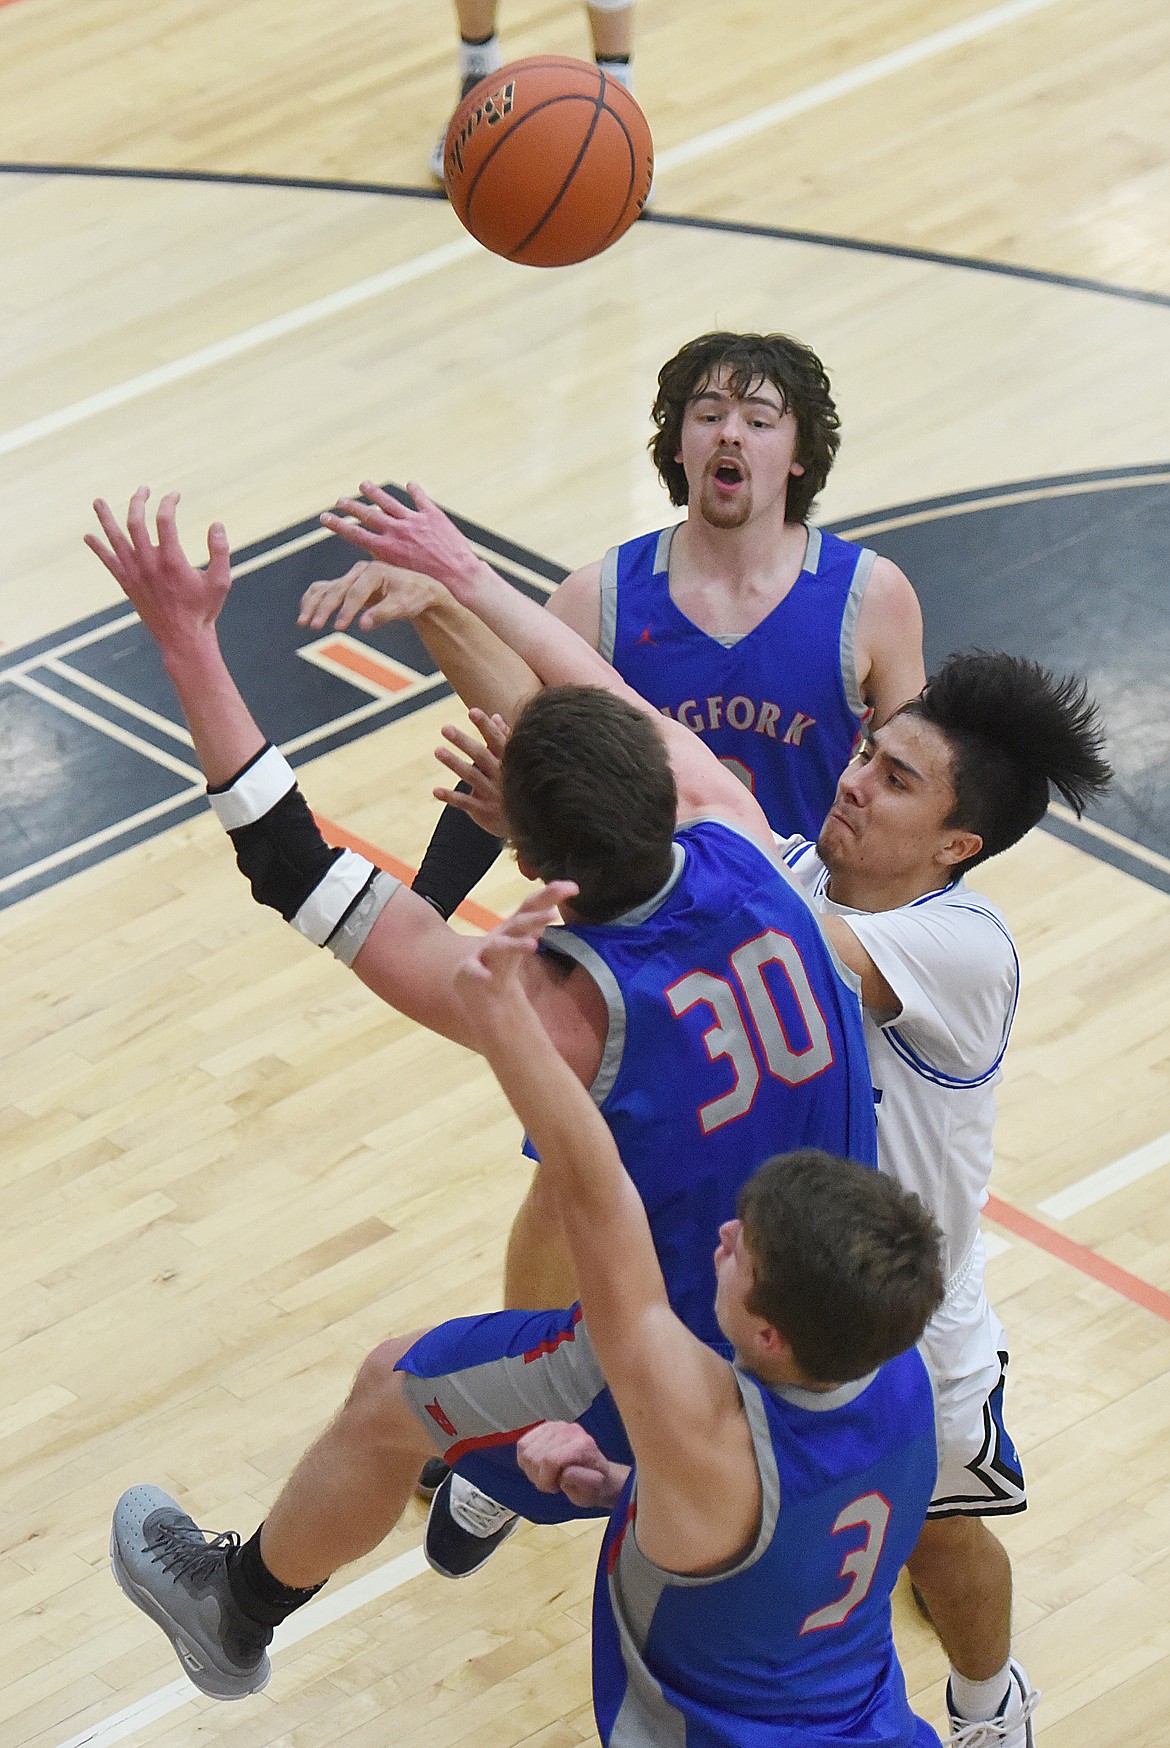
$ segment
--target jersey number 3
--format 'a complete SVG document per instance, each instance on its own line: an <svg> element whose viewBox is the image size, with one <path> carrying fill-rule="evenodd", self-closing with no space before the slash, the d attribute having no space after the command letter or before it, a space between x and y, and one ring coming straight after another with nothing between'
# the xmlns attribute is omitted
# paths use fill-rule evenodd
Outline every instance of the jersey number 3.
<svg viewBox="0 0 1170 1748"><path fill-rule="evenodd" d="M817 1003L797 947L789 936L772 929L740 945L729 958L759 1040L767 1073L791 1086L807 1082L832 1065L834 1056L825 1021ZM761 1069L739 999L729 979L699 969L688 974L664 991L675 1015L680 1017L701 1003L711 1010L715 1022L703 1035L709 1059L727 1058L736 1077L729 1091L699 1107L698 1115L704 1135L744 1115L752 1107L761 1078ZM764 974L766 966L780 966L795 1000L809 1043L794 1051Z"/></svg>
<svg viewBox="0 0 1170 1748"><path fill-rule="evenodd" d="M879 1494L870 1492L842 1509L833 1524L831 1533L835 1535L847 1529L864 1526L867 1532L864 1542L845 1556L840 1569L840 1578L849 1580L848 1588L839 1600L808 1614L799 1629L802 1634L842 1624L868 1594L882 1551L891 1513L890 1504Z"/></svg>

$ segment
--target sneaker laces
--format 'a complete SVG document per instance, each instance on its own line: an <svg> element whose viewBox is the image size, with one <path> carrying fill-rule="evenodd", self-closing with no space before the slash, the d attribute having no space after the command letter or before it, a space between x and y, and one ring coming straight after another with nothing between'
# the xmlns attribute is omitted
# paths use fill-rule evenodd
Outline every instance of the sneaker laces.
<svg viewBox="0 0 1170 1748"><path fill-rule="evenodd" d="M223 1565L224 1556L239 1549L241 1542L239 1534L233 1531L223 1532L209 1539L195 1524L159 1524L150 1549L151 1558L159 1563L168 1574L177 1579L190 1579L197 1582L210 1577Z"/></svg>
<svg viewBox="0 0 1170 1748"><path fill-rule="evenodd" d="M456 1474L452 1477L450 1497L450 1514L458 1526L481 1538L491 1536L507 1525L516 1515L508 1508L503 1506L462 1477Z"/></svg>
<svg viewBox="0 0 1170 1748"><path fill-rule="evenodd" d="M1031 1688L1022 1698L1020 1708L1009 1717L1004 1716L989 1720L965 1721L946 1741L943 1748L1004 1748L1016 1730L1022 1730L1032 1716L1041 1697L1040 1689ZM1021 1743L1027 1738L1021 1737Z"/></svg>

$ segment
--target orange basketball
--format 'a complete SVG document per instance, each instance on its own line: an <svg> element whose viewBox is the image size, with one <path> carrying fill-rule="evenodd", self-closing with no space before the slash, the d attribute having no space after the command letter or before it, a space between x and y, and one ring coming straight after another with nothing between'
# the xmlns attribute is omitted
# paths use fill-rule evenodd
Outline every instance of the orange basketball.
<svg viewBox="0 0 1170 1748"><path fill-rule="evenodd" d="M646 118L630 93L592 63L560 56L537 56L513 62L480 82L462 101L449 124L444 151L444 179L450 202L462 224L490 251L525 265L548 267L580 262L600 252L621 237L642 211L653 175L653 146Z"/></svg>

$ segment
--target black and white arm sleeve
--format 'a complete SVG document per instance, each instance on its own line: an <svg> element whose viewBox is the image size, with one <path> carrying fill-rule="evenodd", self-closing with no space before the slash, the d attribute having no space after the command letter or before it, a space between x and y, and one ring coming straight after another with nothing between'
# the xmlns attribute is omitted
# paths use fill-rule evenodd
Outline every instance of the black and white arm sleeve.
<svg viewBox="0 0 1170 1748"><path fill-rule="evenodd" d="M238 866L248 879L256 901L275 909L311 942L329 948L340 961L351 966L382 910L401 883L355 852L327 845L284 757L276 748L268 744L225 785L208 787L209 802L233 842Z"/></svg>

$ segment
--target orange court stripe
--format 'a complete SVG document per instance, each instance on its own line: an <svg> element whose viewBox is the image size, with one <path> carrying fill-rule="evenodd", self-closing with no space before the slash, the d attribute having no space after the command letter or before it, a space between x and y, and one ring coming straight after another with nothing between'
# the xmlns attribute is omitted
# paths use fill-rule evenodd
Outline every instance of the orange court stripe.
<svg viewBox="0 0 1170 1748"><path fill-rule="evenodd" d="M319 653L353 672L391 692L397 692L408 688L412 682L396 670L372 657L368 656L346 644L332 643L320 647Z"/></svg>
<svg viewBox="0 0 1170 1748"><path fill-rule="evenodd" d="M983 1210L987 1218L1165 1321L1170 1322L1170 1296L1093 1251L1061 1234L1039 1220L990 1194ZM406 882L412 879L415 872L399 860L317 815L322 831L335 842L357 851ZM467 899L455 913L486 931L501 921L497 915Z"/></svg>
<svg viewBox="0 0 1170 1748"><path fill-rule="evenodd" d="M991 1220L1108 1287L1164 1320L1170 1323L1170 1295L1128 1272L1091 1249L1068 1238L1037 1219L994 1196L989 1196L984 1212Z"/></svg>
<svg viewBox="0 0 1170 1748"><path fill-rule="evenodd" d="M355 835L321 815L314 814L317 823L327 840L336 846L349 848L365 856L377 866L392 874L407 885L413 880L416 870L384 850ZM465 921L485 931L492 929L501 921L498 915L467 898L460 905L455 914Z"/></svg>

